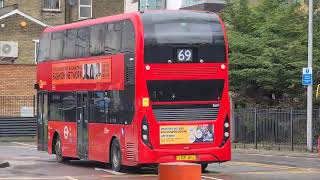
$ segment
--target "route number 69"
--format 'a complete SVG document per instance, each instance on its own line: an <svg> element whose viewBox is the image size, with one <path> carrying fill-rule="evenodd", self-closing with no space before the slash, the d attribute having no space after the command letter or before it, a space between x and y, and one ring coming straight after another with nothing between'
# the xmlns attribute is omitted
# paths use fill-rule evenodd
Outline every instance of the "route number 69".
<svg viewBox="0 0 320 180"><path fill-rule="evenodd" d="M178 60L179 62L192 61L192 58L193 54L192 49L178 49L177 54Z"/></svg>

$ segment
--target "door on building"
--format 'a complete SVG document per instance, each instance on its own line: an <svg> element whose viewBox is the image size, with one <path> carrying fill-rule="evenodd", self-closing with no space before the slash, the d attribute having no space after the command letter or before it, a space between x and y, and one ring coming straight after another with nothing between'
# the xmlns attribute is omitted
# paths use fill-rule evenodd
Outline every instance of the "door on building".
<svg viewBox="0 0 320 180"><path fill-rule="evenodd" d="M46 92L39 92L37 96L37 112L38 110L37 117L37 149L40 151L47 151L48 149L48 93Z"/></svg>
<svg viewBox="0 0 320 180"><path fill-rule="evenodd" d="M78 92L77 95L77 106L76 110L77 118L77 149L78 155L80 159L87 159L88 157L88 93L86 92Z"/></svg>

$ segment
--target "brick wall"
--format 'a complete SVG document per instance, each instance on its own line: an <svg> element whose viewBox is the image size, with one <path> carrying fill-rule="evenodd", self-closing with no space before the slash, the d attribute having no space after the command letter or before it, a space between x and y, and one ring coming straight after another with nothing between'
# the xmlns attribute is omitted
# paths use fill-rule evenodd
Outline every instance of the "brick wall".
<svg viewBox="0 0 320 180"><path fill-rule="evenodd" d="M65 4L67 0L60 0L60 11L56 12L50 11L43 11L43 0L4 0L4 5L9 6L14 4L18 4L19 10L45 23L51 25L57 25L74 22L79 20L79 11L78 0L75 6L70 6ZM124 13L124 0L93 0L93 18L95 18Z"/></svg>
<svg viewBox="0 0 320 180"><path fill-rule="evenodd" d="M4 4L5 6L9 6L14 4L18 4L18 6L19 10L43 22L50 25L56 25L65 24L65 18L64 14L65 10L65 0L60 0L60 11L56 12L48 11L43 11L43 0L4 0Z"/></svg>
<svg viewBox="0 0 320 180"><path fill-rule="evenodd" d="M39 35L40 35L44 28L38 24L33 22L34 21L30 21L22 16L16 14L1 20L0 22L1 24L5 24L5 28L0 28L1 33L0 34L0 41L16 41L18 42L19 50L19 56L15 61L14 59L14 63L19 64L34 64L34 58L35 60L34 53L34 44L33 40L38 39L39 39ZM0 59L0 64L11 64L12 62L13 61L1 60ZM25 27L21 27L20 24L21 21L25 21L27 22L27 26Z"/></svg>
<svg viewBox="0 0 320 180"><path fill-rule="evenodd" d="M96 18L113 15L120 14L124 12L124 0L93 0L92 6L92 13L93 17L91 18ZM79 21L79 8L78 4L74 6L73 7L67 6L67 21L68 23L72 22Z"/></svg>
<svg viewBox="0 0 320 180"><path fill-rule="evenodd" d="M43 0L4 0L4 6L10 6L14 4L18 4L19 6L19 10L29 15L38 19L39 18L41 14L39 13L42 11L40 11L42 4L38 3Z"/></svg>
<svg viewBox="0 0 320 180"><path fill-rule="evenodd" d="M2 64L1 66L0 64L0 96L31 96L35 94L34 85L36 81L36 66L34 65L6 65Z"/></svg>
<svg viewBox="0 0 320 180"><path fill-rule="evenodd" d="M97 18L100 17L113 15L120 14L124 12L124 0L94 0L93 7L93 18Z"/></svg>

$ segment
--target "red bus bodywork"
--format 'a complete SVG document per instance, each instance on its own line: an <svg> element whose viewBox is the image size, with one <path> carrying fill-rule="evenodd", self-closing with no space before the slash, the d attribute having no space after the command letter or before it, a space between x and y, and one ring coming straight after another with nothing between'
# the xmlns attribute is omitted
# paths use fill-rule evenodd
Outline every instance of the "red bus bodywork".
<svg viewBox="0 0 320 180"><path fill-rule="evenodd" d="M136 111L131 125L88 123L88 160L92 160L109 163L110 161L110 146L113 139L117 138L120 142L122 154L122 165L133 166L177 161L176 155L197 155L196 159L191 162L223 162L231 159L231 148L230 137L223 143L224 135L224 124L227 117L230 117L230 110L228 90L228 55L226 55L226 63L186 64L144 64L144 30L142 21L139 13L131 13L78 22L76 23L47 28L43 33L54 32L69 29L73 29L126 19L130 19L134 26L136 36L135 71L136 82L135 87L135 103ZM178 121L171 122L165 121L161 122L156 120L152 112L152 105L163 104L160 102L150 102L149 106L143 107L143 98L149 98L146 82L149 80L198 80L202 79L223 79L225 83L221 100L208 103L220 103L219 113L215 121ZM123 90L124 86L123 59L123 54L119 54L108 56L100 56L71 60L52 61L42 62L37 65L37 81L39 85L39 90L47 92L71 92L97 90ZM52 68L54 64L75 61L75 62L100 60L106 58L111 58L112 65L111 70L113 80L109 83L96 83L61 84L52 85ZM202 124L212 124L214 127L214 142L206 143L184 144L160 144L160 126L173 125L173 126L194 125L200 125ZM79 158L77 150L77 122L63 122L50 119L48 123L48 153L51 154L53 147L53 140L58 134L62 143L62 152L63 156L68 157ZM141 138L141 124L144 117L147 119L150 129L150 141L152 148L144 144ZM209 102L197 101L190 102L185 101L178 104L205 104ZM226 54L228 54L228 47L225 33ZM150 65L150 70L146 70L146 65ZM226 68L221 68L223 64ZM172 102L173 105L178 102Z"/></svg>

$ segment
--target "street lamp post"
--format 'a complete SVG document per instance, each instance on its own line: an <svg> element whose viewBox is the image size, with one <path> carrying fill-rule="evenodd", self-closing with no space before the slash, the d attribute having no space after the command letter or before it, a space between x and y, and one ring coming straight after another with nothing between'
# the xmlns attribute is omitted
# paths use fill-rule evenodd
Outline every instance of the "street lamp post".
<svg viewBox="0 0 320 180"><path fill-rule="evenodd" d="M308 85L307 90L307 148L310 153L313 149L312 140L312 82L311 85ZM309 14L308 33L308 68L311 69L312 69L312 62L313 54L312 56L313 50L313 0L309 0Z"/></svg>

